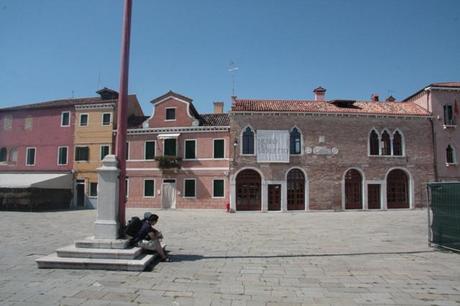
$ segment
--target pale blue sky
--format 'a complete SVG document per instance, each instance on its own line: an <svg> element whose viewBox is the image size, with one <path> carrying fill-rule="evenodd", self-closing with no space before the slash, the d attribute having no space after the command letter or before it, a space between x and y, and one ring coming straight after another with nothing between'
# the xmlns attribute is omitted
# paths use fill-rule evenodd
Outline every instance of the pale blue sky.
<svg viewBox="0 0 460 306"><path fill-rule="evenodd" d="M243 98L283 98L312 99L312 89L320 85L326 88L328 98L344 98L367 99L375 92L383 98L391 94L400 100L431 82L460 81L460 0L411 1L327 0L322 1L296 0L180 0L133 0L133 17L130 76L130 93L136 93L147 115L151 112L149 101L171 89L193 99L200 112L210 112L214 100L225 101L228 110L233 87L227 65L233 60L239 68L236 74L236 96ZM97 89L105 86L118 90L122 9L124 0L0 0L0 107L71 97L94 96Z"/></svg>

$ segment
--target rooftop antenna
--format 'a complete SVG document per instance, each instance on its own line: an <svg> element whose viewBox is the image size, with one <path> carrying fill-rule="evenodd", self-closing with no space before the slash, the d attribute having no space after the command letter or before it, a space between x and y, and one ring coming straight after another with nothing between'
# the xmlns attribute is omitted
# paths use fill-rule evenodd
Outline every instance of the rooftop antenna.
<svg viewBox="0 0 460 306"><path fill-rule="evenodd" d="M239 69L233 61L230 61L229 67L228 70L231 74L232 78L232 96L235 96L235 72L239 70Z"/></svg>
<svg viewBox="0 0 460 306"><path fill-rule="evenodd" d="M97 90L101 89L101 74L102 73L98 72L98 76L97 85L96 91L99 91Z"/></svg>
<svg viewBox="0 0 460 306"><path fill-rule="evenodd" d="M71 96L73 100L74 96L74 90L72 90L72 96Z"/></svg>

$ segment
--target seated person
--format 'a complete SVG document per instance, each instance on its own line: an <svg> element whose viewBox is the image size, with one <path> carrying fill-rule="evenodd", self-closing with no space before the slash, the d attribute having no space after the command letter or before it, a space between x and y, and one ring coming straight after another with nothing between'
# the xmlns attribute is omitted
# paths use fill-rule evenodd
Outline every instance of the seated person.
<svg viewBox="0 0 460 306"><path fill-rule="evenodd" d="M159 218L158 215L147 212L144 215L144 220L142 221L142 225L138 232L134 237L131 242L133 245L137 245L142 248L146 250L152 251L156 251L160 256L162 261L170 261L166 255L161 245L160 240L164 238L161 233L153 227L157 223Z"/></svg>

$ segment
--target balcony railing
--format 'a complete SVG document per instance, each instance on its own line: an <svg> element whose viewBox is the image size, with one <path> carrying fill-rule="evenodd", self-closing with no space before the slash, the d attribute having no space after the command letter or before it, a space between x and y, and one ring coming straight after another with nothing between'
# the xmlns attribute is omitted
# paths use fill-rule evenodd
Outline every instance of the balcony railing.
<svg viewBox="0 0 460 306"><path fill-rule="evenodd" d="M154 159L157 161L158 161L160 170L161 169L180 169L181 167L182 158L181 157L173 156L159 156Z"/></svg>

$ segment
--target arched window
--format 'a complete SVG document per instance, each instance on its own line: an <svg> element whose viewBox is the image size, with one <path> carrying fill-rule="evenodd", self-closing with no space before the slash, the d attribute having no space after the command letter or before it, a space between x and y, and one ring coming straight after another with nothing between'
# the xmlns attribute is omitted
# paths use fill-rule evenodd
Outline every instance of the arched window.
<svg viewBox="0 0 460 306"><path fill-rule="evenodd" d="M382 147L382 155L391 155L391 142L389 133L386 131L385 130L382 134L382 141L381 139Z"/></svg>
<svg viewBox="0 0 460 306"><path fill-rule="evenodd" d="M402 156L403 154L403 147L402 138L401 134L397 131L395 131L393 135L393 155L398 156Z"/></svg>
<svg viewBox="0 0 460 306"><path fill-rule="evenodd" d="M254 154L254 133L250 127L247 127L243 133L242 136L242 154Z"/></svg>
<svg viewBox="0 0 460 306"><path fill-rule="evenodd" d="M0 147L0 162L5 162L7 159L7 151L6 147L2 147L1 149Z"/></svg>
<svg viewBox="0 0 460 306"><path fill-rule="evenodd" d="M455 152L452 146L450 145L448 145L446 149L446 162L449 164L454 164L456 163L455 156Z"/></svg>
<svg viewBox="0 0 460 306"><path fill-rule="evenodd" d="M297 154L301 154L301 135L297 128L293 128L290 133L290 154L292 155Z"/></svg>
<svg viewBox="0 0 460 306"><path fill-rule="evenodd" d="M370 133L369 139L370 155L379 155L379 141L377 132L375 130L371 130L373 131Z"/></svg>

